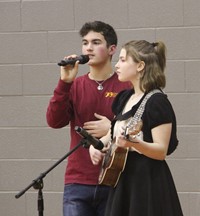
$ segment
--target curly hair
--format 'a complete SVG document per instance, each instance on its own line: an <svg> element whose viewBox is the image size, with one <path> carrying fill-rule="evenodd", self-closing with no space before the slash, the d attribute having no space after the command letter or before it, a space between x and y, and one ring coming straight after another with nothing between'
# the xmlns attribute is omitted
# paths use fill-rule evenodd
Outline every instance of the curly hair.
<svg viewBox="0 0 200 216"><path fill-rule="evenodd" d="M100 33L103 35L107 43L107 47L108 47L112 45L117 45L118 42L117 35L113 27L108 24L101 21L95 21L93 22L86 22L82 27L79 32L80 36L83 37L88 34L88 32L92 31Z"/></svg>

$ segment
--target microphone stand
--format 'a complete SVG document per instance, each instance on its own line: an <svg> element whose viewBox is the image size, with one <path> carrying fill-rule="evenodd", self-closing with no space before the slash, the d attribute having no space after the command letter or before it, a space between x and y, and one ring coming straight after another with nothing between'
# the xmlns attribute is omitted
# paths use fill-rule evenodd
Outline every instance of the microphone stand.
<svg viewBox="0 0 200 216"><path fill-rule="evenodd" d="M85 137L79 143L79 144L72 149L65 155L54 164L47 170L39 175L36 179L33 180L31 184L30 184L25 188L19 192L19 193L15 195L16 200L17 199L23 195L26 191L32 187L37 190L38 190L38 214L39 216L43 216L44 206L43 198L43 194L42 190L44 186L43 179L46 175L58 165L65 159L81 146L88 148L89 146L89 144Z"/></svg>

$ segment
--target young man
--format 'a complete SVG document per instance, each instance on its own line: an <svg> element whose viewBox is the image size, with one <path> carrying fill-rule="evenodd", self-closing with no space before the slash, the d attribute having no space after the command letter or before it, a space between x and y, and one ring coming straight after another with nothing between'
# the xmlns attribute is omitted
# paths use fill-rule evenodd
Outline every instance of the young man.
<svg viewBox="0 0 200 216"><path fill-rule="evenodd" d="M112 57L116 50L117 42L117 34L109 24L99 21L85 23L80 30L80 35L82 38L82 53L89 56L89 72L82 76L77 77L78 69L79 65L77 60L74 66L70 65L61 68L61 76L53 96L50 101L47 111L47 121L50 127L55 128L61 128L70 124L71 141L70 146L71 149L78 145L82 139L80 135L76 133L75 126L83 127L88 133L97 138L104 136L110 128L110 120L114 117L111 108L114 97L122 90L130 87L130 83L122 83L118 81L117 74L113 72L111 61ZM63 204L63 216L103 216L109 188L106 186L98 185L98 179L100 166L94 166L91 161L88 148L80 147L68 157L68 161L65 174L65 182ZM98 150L94 149L97 157L102 157L102 153ZM71 55L64 58L66 59L78 57L75 55Z"/></svg>

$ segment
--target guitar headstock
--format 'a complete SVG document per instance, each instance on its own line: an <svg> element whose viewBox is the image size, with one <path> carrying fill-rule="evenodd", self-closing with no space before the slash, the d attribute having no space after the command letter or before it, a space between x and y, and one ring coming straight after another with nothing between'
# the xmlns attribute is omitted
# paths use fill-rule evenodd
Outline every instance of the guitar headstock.
<svg viewBox="0 0 200 216"><path fill-rule="evenodd" d="M128 127L126 127L125 132L125 137L126 139L130 139L130 137L133 139L139 134L142 129L143 125L143 124L142 120L136 122L135 123Z"/></svg>

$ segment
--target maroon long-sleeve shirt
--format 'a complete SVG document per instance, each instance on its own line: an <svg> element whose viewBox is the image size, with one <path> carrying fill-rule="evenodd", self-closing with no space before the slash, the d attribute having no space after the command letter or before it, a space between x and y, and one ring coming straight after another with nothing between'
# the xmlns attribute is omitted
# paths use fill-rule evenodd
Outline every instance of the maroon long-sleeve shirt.
<svg viewBox="0 0 200 216"><path fill-rule="evenodd" d="M83 126L84 122L95 120L94 113L97 113L101 115L106 116L109 120L113 119L113 114L111 108L112 102L115 97L121 90L125 89L130 88L130 83L123 83L119 81L116 73L108 79L103 83L103 90L98 90L97 88L98 84L93 80L89 79L88 74L81 76L76 78L73 83L69 84L66 83L61 80L59 80L58 84L51 99L48 107L46 116L49 126L53 128L61 128L69 124L70 124L70 131L71 135L70 148L73 148L80 142L81 138L79 134L74 130L75 126ZM94 166L91 161L88 149L81 147L73 153L68 157L68 161L65 174L65 184L72 183L95 185L98 183L98 179L100 168L100 166Z"/></svg>

